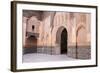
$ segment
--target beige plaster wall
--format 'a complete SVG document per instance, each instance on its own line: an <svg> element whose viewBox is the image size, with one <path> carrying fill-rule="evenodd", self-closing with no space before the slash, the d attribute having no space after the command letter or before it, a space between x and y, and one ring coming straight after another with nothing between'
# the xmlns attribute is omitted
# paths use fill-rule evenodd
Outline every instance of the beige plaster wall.
<svg viewBox="0 0 100 73"><path fill-rule="evenodd" d="M25 32L28 32L39 33L38 42L38 46L54 46L59 45L56 42L56 38L58 29L63 26L67 31L68 33L68 46L75 46L76 44L76 39L77 41L78 46L86 46L90 45L90 36L91 38L90 25L91 23L90 22L91 18L90 20L90 14L86 13L79 13L63 12L56 12L53 23L52 26L53 24L53 30L52 30L51 23L51 16L52 12L45 12L44 15L43 21L42 19L41 21L36 18L36 16L33 16L27 19L29 20L27 21L26 22L27 18L25 17L23 17L24 21L23 22L23 42L25 45ZM32 31L32 25L36 26L35 27L34 31ZM59 35L61 34L60 32ZM51 29L52 31L51 33ZM60 42L60 39L59 40Z"/></svg>

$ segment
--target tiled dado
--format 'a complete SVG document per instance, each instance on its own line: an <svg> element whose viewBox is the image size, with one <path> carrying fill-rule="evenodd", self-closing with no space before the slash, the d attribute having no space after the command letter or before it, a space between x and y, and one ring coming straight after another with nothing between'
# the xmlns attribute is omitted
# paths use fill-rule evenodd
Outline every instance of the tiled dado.
<svg viewBox="0 0 100 73"><path fill-rule="evenodd" d="M68 55L70 57L80 59L90 59L91 57L91 48L88 46L80 46L82 47L78 47L77 49L74 47L72 47L68 48L67 56Z"/></svg>

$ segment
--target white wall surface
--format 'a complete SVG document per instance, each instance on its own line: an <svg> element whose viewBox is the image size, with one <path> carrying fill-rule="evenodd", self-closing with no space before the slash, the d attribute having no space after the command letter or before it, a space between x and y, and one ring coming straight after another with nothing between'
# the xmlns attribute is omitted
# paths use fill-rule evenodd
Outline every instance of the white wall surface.
<svg viewBox="0 0 100 73"><path fill-rule="evenodd" d="M11 35L10 28L11 30L10 23L10 7L11 9L10 5L10 1L12 0L0 0L0 73L14 73L10 71L10 50L11 52L10 45L10 33ZM100 57L98 57L99 66L97 67L85 68L69 69L52 70L40 71L34 71L34 73L99 73L100 71ZM59 3L75 4L91 5L98 5L99 7L98 13L100 13L100 2L99 2L100 0L28 0L31 1L44 2ZM100 42L100 38L98 38L98 56L100 56L100 45L99 47ZM98 23L98 32L100 32L100 21ZM100 16L99 18L100 14L98 14L98 20L100 20ZM29 72L25 72L26 73L33 73L33 71ZM98 33L98 37L100 37L100 33ZM20 72L23 73L24 73L24 72Z"/></svg>

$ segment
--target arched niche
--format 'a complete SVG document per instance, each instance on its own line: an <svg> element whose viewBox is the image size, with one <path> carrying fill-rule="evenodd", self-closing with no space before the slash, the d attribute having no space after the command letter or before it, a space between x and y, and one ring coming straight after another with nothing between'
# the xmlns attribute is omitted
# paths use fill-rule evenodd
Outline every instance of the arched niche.
<svg viewBox="0 0 100 73"><path fill-rule="evenodd" d="M86 28L82 25L78 27L77 30L76 34L77 38L77 45L80 46L84 46L86 43L86 36L87 38Z"/></svg>

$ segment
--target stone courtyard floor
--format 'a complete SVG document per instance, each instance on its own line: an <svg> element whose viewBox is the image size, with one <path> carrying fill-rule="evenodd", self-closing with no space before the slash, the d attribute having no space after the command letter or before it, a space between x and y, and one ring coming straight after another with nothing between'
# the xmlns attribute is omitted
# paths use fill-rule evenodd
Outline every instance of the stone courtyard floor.
<svg viewBox="0 0 100 73"><path fill-rule="evenodd" d="M27 63L30 62L42 62L55 61L65 61L76 60L76 59L68 57L68 56L64 54L58 55L54 55L44 54L36 53L33 53L29 54L24 54L23 57L23 62Z"/></svg>

